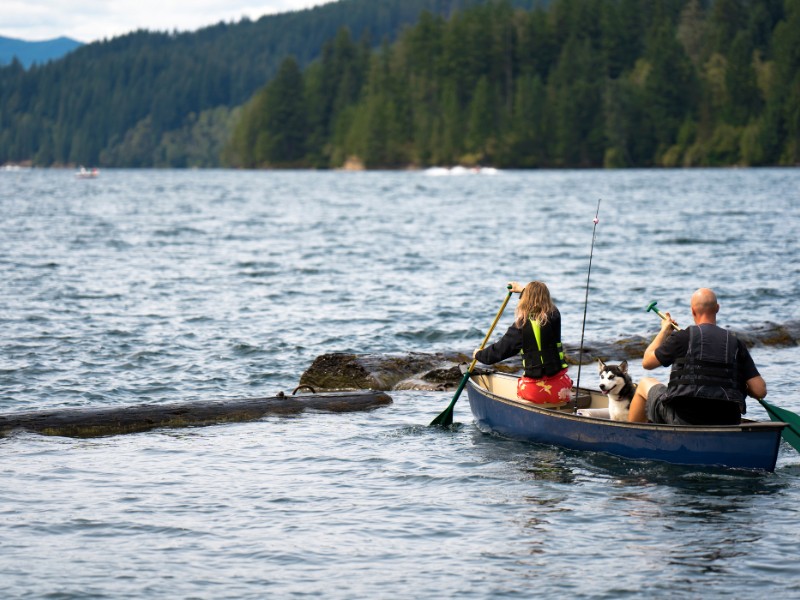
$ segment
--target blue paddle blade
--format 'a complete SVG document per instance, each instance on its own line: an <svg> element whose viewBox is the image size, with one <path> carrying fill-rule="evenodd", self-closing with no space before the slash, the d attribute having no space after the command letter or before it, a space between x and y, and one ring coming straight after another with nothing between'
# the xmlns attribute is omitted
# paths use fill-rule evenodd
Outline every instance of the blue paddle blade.
<svg viewBox="0 0 800 600"><path fill-rule="evenodd" d="M772 421L787 423L788 426L783 430L782 435L783 439L800 453L800 415L776 406L761 399L758 400L765 409Z"/></svg>

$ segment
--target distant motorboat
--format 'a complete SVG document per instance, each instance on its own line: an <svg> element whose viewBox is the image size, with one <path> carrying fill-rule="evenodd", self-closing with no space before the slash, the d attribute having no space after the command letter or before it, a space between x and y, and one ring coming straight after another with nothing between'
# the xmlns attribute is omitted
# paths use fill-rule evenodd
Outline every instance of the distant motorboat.
<svg viewBox="0 0 800 600"><path fill-rule="evenodd" d="M97 168L87 169L84 167L82 165L76 173L76 177L82 179L89 179L98 177L99 171Z"/></svg>

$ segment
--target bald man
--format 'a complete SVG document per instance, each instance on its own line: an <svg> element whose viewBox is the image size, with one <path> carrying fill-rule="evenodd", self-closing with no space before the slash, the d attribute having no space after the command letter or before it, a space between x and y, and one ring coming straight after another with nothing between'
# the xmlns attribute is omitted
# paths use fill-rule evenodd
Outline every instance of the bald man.
<svg viewBox="0 0 800 600"><path fill-rule="evenodd" d="M675 331L669 312L662 321L661 329L645 352L641 366L650 371L660 366L672 366L669 384L665 386L653 377L643 378L639 383L629 411L629 421L692 425L717 425L738 424L746 409L745 397L764 398L767 392L765 381L760 375L745 344L730 332L715 325L719 306L715 293L707 288L700 288L691 297L691 309L695 324L684 330Z"/></svg>

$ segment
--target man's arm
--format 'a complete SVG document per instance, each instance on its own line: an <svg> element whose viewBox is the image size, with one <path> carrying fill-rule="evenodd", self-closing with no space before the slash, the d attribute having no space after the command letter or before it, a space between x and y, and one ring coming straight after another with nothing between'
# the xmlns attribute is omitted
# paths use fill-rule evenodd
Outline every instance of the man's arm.
<svg viewBox="0 0 800 600"><path fill-rule="evenodd" d="M747 394L752 397L758 399L764 398L767 393L767 387L764 379L760 375L751 378L746 381Z"/></svg>
<svg viewBox="0 0 800 600"><path fill-rule="evenodd" d="M642 364L643 368L649 370L662 366L655 354L655 352L671 334L673 330L673 325L674 321L671 318L669 313L665 313L665 317L661 323L661 329L646 350L643 357Z"/></svg>

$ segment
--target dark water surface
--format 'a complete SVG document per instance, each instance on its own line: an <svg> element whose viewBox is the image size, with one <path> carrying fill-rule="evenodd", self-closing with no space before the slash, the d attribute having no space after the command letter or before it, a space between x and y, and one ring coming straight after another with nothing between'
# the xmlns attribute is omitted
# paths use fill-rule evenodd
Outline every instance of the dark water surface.
<svg viewBox="0 0 800 600"><path fill-rule="evenodd" d="M654 299L683 325L690 324L689 295L698 286L714 287L721 301L720 324L738 329L797 320L800 295L800 169L785 170L565 171L431 177L421 173L162 171L103 171L97 180L77 180L67 171L0 172L0 411L249 397L291 390L316 356L333 351L385 353L467 351L478 345L502 301L507 279L542 279L549 284L563 315L565 344L579 345L593 217L601 198L586 325L586 341L654 335L659 322L643 308ZM800 598L800 454L783 444L775 474L688 469L529 445L483 435L473 426L466 397L456 406L457 431L444 433L425 426L453 397L442 392L392 392L395 404L369 414L322 414L86 440L18 434L0 440L0 595L12 598L254 598L316 595L330 598L733 597ZM757 346L751 350L776 404L800 413L799 348ZM594 385L594 365L583 367L582 382ZM750 417L767 418L757 403L750 403ZM511 321L511 306L497 332Z"/></svg>

